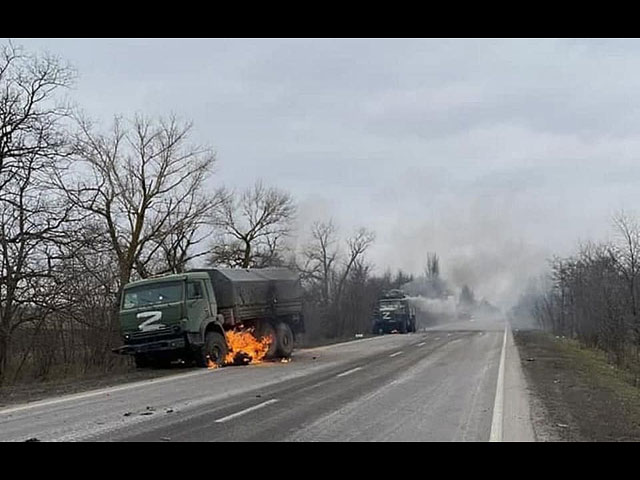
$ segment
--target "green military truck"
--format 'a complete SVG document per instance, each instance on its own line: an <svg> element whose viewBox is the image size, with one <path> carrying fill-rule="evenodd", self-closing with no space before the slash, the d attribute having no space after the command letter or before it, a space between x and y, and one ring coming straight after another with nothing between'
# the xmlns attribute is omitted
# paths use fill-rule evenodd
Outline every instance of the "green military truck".
<svg viewBox="0 0 640 480"><path fill-rule="evenodd" d="M295 336L305 331L302 313L302 291L298 275L285 268L243 269L217 268L192 270L182 274L174 274L132 282L124 287L120 305L119 316L123 345L114 350L115 353L133 355L138 367L160 366L178 359L194 360L198 366L207 367L209 360L221 366L228 352L225 331L253 328L256 338L272 338L266 358L289 357L292 353Z"/></svg>
<svg viewBox="0 0 640 480"><path fill-rule="evenodd" d="M384 293L382 297L379 301L374 315L373 328L373 333L378 334L391 333L395 331L401 333L416 332L416 318L415 309L411 304L406 295L401 290L395 289Z"/></svg>

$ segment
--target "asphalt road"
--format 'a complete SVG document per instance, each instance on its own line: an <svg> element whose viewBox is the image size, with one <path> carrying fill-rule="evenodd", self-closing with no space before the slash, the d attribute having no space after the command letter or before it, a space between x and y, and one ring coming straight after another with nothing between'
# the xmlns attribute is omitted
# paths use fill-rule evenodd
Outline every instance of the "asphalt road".
<svg viewBox="0 0 640 480"><path fill-rule="evenodd" d="M42 441L434 441L535 440L530 424L527 395L512 337L502 321L466 321L404 335L387 335L341 344L297 351L290 363L267 363L260 365L196 371L13 407L0 410L0 441L23 441L34 437Z"/></svg>

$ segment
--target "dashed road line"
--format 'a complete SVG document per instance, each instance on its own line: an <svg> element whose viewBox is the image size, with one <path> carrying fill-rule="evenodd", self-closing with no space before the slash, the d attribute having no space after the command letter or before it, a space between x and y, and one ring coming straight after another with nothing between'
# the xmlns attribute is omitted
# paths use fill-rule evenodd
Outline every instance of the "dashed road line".
<svg viewBox="0 0 640 480"><path fill-rule="evenodd" d="M357 367L350 370L341 373L337 375L335 376L337 377L341 377L349 375L353 373L362 369L364 367Z"/></svg>
<svg viewBox="0 0 640 480"><path fill-rule="evenodd" d="M259 404L248 408L227 416L221 418L214 421L217 423L223 423L238 417L267 406L268 405L278 402L278 399L272 399Z"/></svg>

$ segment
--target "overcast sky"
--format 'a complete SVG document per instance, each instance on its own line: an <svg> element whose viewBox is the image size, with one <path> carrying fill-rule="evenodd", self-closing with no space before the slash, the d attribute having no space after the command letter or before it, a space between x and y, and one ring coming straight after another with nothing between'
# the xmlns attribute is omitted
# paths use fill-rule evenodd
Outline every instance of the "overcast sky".
<svg viewBox="0 0 640 480"><path fill-rule="evenodd" d="M610 215L619 209L634 210L640 199L640 40L464 39L12 39L30 50L47 50L74 64L79 76L72 97L89 115L108 123L114 114L167 114L172 112L195 123L195 140L213 145L218 155L217 172L211 184L244 188L259 179L290 191L299 203L301 229L313 220L333 217L345 233L360 225L377 231L377 240L370 257L379 270L401 268L417 273L422 272L428 250L439 253L446 276L458 282L469 282L479 295L503 303L511 299L528 275L538 273L552 253L569 253L579 240L607 238L611 231Z"/></svg>

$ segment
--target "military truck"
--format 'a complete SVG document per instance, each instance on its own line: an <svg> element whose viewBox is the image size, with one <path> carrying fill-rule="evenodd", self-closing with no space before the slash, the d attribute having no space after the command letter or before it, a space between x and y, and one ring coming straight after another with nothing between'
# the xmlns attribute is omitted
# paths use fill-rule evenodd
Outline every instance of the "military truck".
<svg viewBox="0 0 640 480"><path fill-rule="evenodd" d="M382 297L379 301L374 315L373 330L373 334L378 334L391 333L395 331L401 333L416 332L416 317L415 308L411 305L409 300L403 291L396 289L384 293Z"/></svg>
<svg viewBox="0 0 640 480"><path fill-rule="evenodd" d="M123 345L114 350L115 353L133 355L137 367L161 366L178 359L194 360L198 366L205 367L213 363L222 365L229 350L225 335L225 331L252 329L257 338L269 337L271 341L266 358L289 357L292 353L295 336L305 331L302 313L302 291L298 275L285 268L243 269L217 268L191 270L182 274L174 274L132 282L124 287L120 305L119 316Z"/></svg>

